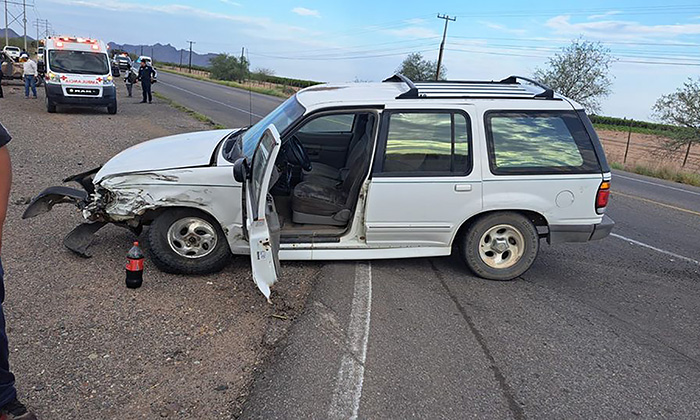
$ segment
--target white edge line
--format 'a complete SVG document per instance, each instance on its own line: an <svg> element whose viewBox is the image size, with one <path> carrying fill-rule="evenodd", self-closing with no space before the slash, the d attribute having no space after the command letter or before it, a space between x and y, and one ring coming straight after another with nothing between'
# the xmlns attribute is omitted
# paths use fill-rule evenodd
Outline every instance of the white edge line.
<svg viewBox="0 0 700 420"><path fill-rule="evenodd" d="M196 93L180 87L160 81L159 84L160 84L177 89L195 96L212 102L244 113L250 115L261 118L265 117L264 116L250 112L246 110L218 101Z"/></svg>
<svg viewBox="0 0 700 420"><path fill-rule="evenodd" d="M614 182L614 178L621 178L636 181L642 183L648 184L665 188L678 191L687 193L700 196L699 192L692 191L680 188L653 182L626 176L613 173L613 184Z"/></svg>
<svg viewBox="0 0 700 420"><path fill-rule="evenodd" d="M644 247L664 254L678 259L698 265L700 265L700 261L687 257L679 255L669 251L664 250L642 242L620 235L613 233L609 235L618 238L636 245Z"/></svg>
<svg viewBox="0 0 700 420"><path fill-rule="evenodd" d="M364 367L366 358L370 328L371 314L372 285L371 278L371 264L367 262L358 262L355 269L355 282L352 306L347 333L349 349L343 353L336 379L336 384L328 414L328 419L357 419L359 410L364 378Z"/></svg>

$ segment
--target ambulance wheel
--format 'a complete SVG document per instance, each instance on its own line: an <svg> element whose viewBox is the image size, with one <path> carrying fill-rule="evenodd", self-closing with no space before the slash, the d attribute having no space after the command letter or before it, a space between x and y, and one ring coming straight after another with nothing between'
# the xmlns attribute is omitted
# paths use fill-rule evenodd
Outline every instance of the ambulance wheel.
<svg viewBox="0 0 700 420"><path fill-rule="evenodd" d="M55 113L56 111L56 104L47 97L46 100L46 105L48 113Z"/></svg>
<svg viewBox="0 0 700 420"><path fill-rule="evenodd" d="M224 233L219 223L210 215L195 209L178 208L166 210L157 217L151 225L148 233L149 251L156 266L164 272L180 274L208 274L220 271L230 262L232 255Z"/></svg>
<svg viewBox="0 0 700 420"><path fill-rule="evenodd" d="M107 107L107 109L109 114L114 115L117 113L117 104L116 100L111 104Z"/></svg>

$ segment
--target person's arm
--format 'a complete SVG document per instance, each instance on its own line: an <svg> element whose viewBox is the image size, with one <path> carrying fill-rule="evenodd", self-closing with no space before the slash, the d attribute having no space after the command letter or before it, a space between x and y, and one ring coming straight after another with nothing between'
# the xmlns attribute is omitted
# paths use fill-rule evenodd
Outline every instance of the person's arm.
<svg viewBox="0 0 700 420"><path fill-rule="evenodd" d="M12 177L11 164L9 152L6 146L2 146L0 149L0 254L2 247L2 235L4 222L6 217L9 199Z"/></svg>

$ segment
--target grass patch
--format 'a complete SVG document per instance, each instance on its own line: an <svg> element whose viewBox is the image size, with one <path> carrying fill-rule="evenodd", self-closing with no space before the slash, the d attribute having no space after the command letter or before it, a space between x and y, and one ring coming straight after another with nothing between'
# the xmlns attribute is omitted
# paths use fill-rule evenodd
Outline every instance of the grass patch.
<svg viewBox="0 0 700 420"><path fill-rule="evenodd" d="M679 170L673 168L665 167L654 168L638 164L634 165L626 165L616 162L612 162L610 166L614 169L626 171L655 178L662 179L684 184L700 187L700 174L696 173Z"/></svg>
<svg viewBox="0 0 700 420"><path fill-rule="evenodd" d="M163 68L158 70L165 72L179 75L198 80L212 82L221 85L245 90L249 90L258 93L286 99L295 93L293 90L286 93L283 88L266 88L255 86L247 86L238 82L228 81L224 81L198 75Z"/></svg>
<svg viewBox="0 0 700 420"><path fill-rule="evenodd" d="M224 129L229 128L217 123L207 116L192 110L186 107L159 93L154 91L153 95L160 100L166 103L172 107L189 115L199 121L206 123L210 125L215 129Z"/></svg>
<svg viewBox="0 0 700 420"><path fill-rule="evenodd" d="M663 130L632 126L631 129L632 133L654 135L664 137L669 137L669 130ZM596 130L602 130L622 132L626 133L630 131L630 127L628 126L607 124L595 123L593 125Z"/></svg>

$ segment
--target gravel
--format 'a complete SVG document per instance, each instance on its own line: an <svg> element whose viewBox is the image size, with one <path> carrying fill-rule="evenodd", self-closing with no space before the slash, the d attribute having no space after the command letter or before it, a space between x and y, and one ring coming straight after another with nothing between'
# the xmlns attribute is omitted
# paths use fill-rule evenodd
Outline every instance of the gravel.
<svg viewBox="0 0 700 420"><path fill-rule="evenodd" d="M14 179L3 245L7 295L5 305L12 363L20 396L42 419L97 418L236 418L254 377L302 308L320 266L315 263L284 263L282 280L276 285L271 306L253 285L247 257L235 257L223 272L207 276L181 276L164 274L147 262L143 287L134 291L124 286L125 255L136 237L127 230L110 225L99 232L91 250L93 259L81 259L64 248L61 240L82 218L72 205L58 206L50 213L31 220L20 220L29 199L47 186L59 185L64 177L96 167L126 147L155 137L210 128L207 124L195 120L163 103L138 104L139 97L127 98L120 82L119 113L111 117L105 110L59 109L59 114L47 114L41 88L39 100L25 100L20 85L5 86L5 98L0 100L0 120L15 137L9 146L13 161Z"/></svg>

